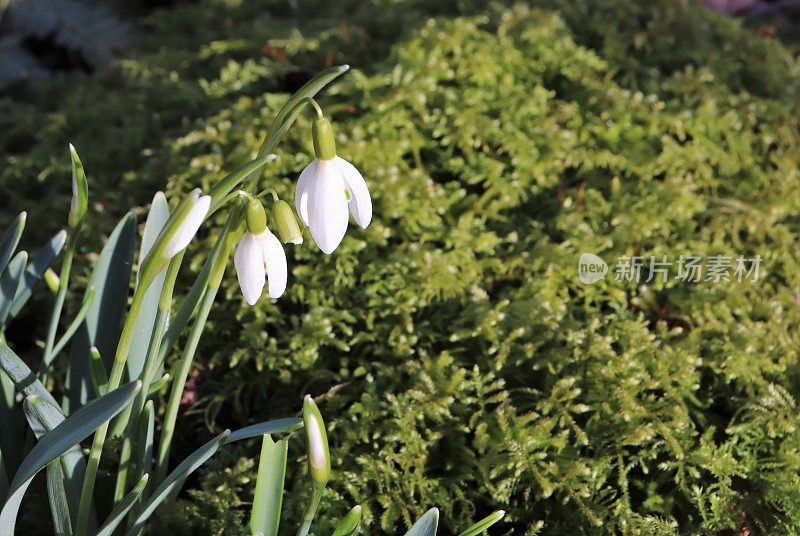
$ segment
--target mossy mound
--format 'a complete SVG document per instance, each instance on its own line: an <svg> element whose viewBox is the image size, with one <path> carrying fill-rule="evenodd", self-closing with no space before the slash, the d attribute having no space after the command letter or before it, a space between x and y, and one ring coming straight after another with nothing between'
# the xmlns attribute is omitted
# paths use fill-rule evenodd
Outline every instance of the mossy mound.
<svg viewBox="0 0 800 536"><path fill-rule="evenodd" d="M582 3L545 2L536 9L495 7L486 15L425 21L365 74L354 73L321 100L336 122L340 154L361 168L374 196L376 218L366 231L351 229L341 247L327 258L310 241L288 250L292 278L285 298L246 308L230 273L199 354L204 366L199 418L187 413L182 425L187 449L203 420L221 428L297 412L303 393L323 394L336 473L322 517L334 519L361 502L374 532L392 531L436 504L449 533L496 507L509 511L498 531L519 534L681 533L800 532L800 432L798 428L798 237L800 230L798 63L778 43L760 38L690 2L608 0ZM151 187L168 176L170 194L208 183L254 153L272 112L282 103L273 62L248 60L246 49L263 36L256 16L238 35L221 36L196 54L190 45L200 38L174 15L156 19L175 32L172 45L187 54L173 97L188 120L125 188ZM216 532L242 524L252 492L254 445L223 452L177 509L160 520L175 533ZM680 255L761 258L759 281L680 281L620 282L613 277L615 259L636 255L676 261ZM287 138L281 158L266 174L281 195L292 197L294 179L312 154L306 119ZM588 286L578 281L577 262L583 252L593 252L613 265L605 280ZM171 78L149 63L170 62L157 54L129 64L124 85ZM305 64L324 55L331 29L316 41L289 40L292 59ZM295 467L286 506L288 520L302 509L304 477ZM83 157L86 167L115 165L97 138L96 155ZM344 56L359 58L356 25ZM413 3L406 20L423 20L424 5ZM107 194L115 212L128 206L117 194ZM475 15L476 6L462 5L452 10Z"/></svg>

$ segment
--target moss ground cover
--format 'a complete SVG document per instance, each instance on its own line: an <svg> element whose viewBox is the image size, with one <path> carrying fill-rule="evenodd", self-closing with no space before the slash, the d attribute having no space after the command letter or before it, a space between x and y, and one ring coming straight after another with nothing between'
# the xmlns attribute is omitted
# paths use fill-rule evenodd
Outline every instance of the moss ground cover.
<svg viewBox="0 0 800 536"><path fill-rule="evenodd" d="M37 204L32 220L68 203L66 139L79 147L96 201L89 223L99 236L130 202L147 203L153 188L166 187L174 194L203 186L254 154L267 123L302 68L324 64L330 53L360 69L323 97L327 112L340 120L338 147L368 177L376 217L368 230L348 234L338 254L321 259L310 240L292 252L289 288L282 301L243 308L232 272L199 353L202 360L179 431L188 452L215 430L291 413L303 392L322 395L320 406L328 419L335 476L322 505L334 520L359 501L375 534L418 517L417 503L441 506L446 531L502 507L509 515L494 531L521 534L679 533L800 532L800 441L797 416L798 237L800 222L798 59L782 47L690 3L605 1L581 3L543 2L530 7L471 4L382 3L320 8L313 17L297 19L287 7L210 2L156 14L143 23L149 30L116 71L91 77L68 76L63 83L2 100L6 165L0 172L3 208ZM246 531L246 508L253 495L255 442L229 449L201 473L158 529L179 534ZM594 252L610 263L622 255L762 257L758 282L618 282L611 276L589 287L577 279L577 258L584 252ZM297 130L288 139L298 157L281 160L268 171L282 197L291 198L295 178L312 153L310 137ZM403 22L403 32L380 22L375 12ZM289 514L299 518L303 503L286 504ZM289 474L286 481L301 487L303 475ZM340 93L359 106L338 104Z"/></svg>

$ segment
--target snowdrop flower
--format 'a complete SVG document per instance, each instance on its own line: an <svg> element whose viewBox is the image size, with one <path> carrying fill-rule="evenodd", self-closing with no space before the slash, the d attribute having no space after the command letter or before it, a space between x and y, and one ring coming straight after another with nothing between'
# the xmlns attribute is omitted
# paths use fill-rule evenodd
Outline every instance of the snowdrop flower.
<svg viewBox="0 0 800 536"><path fill-rule="evenodd" d="M365 180L353 165L336 155L335 142L331 122L326 118L318 116L313 123L312 134L316 158L303 170L297 183L295 203L298 214L305 224L310 228L313 239L324 253L331 254L341 242L348 226L348 210L360 227L365 228L369 225L372 215L372 202Z"/></svg>
<svg viewBox="0 0 800 536"><path fill-rule="evenodd" d="M140 267L139 276L139 284L149 285L157 274L167 266L172 258L185 249L194 237L210 209L211 197L207 195L201 195L201 189L195 189L183 200L171 215Z"/></svg>
<svg viewBox="0 0 800 536"><path fill-rule="evenodd" d="M276 236L267 229L266 222L266 215L263 207L258 199L251 199L248 204L246 214L246 230L236 250L234 262L241 291L248 304L253 305L258 301L262 293L264 285L268 282L268 295L272 298L278 298L285 292L287 281L287 261L282 245Z"/></svg>
<svg viewBox="0 0 800 536"><path fill-rule="evenodd" d="M164 247L163 254L166 258L170 259L187 247L196 234L200 226L204 220L209 210L211 201L211 197L207 195L203 196L200 195L200 189L194 189L177 210L174 228L168 237ZM169 226L165 230L169 230Z"/></svg>
<svg viewBox="0 0 800 536"><path fill-rule="evenodd" d="M306 433L308 461L310 472L314 485L318 487L325 486L330 477L331 467L329 450L326 429L320 411L311 397L306 394L303 405L303 413L304 429Z"/></svg>

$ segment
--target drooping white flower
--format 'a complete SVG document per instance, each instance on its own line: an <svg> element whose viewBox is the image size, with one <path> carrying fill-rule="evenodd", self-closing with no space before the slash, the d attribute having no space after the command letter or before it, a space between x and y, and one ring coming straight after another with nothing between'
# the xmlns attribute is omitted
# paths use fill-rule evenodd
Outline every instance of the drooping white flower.
<svg viewBox="0 0 800 536"><path fill-rule="evenodd" d="M195 189L182 201L168 219L140 266L137 276L140 284L146 288L154 280L155 276L163 270L175 256L186 248L194 237L209 211L211 199L208 195L200 196L200 189Z"/></svg>
<svg viewBox="0 0 800 536"><path fill-rule="evenodd" d="M268 284L268 295L274 299L280 297L286 289L288 272L286 257L281 243L278 239L266 226L266 216L262 205L256 200L252 200L248 206L247 215L247 230L244 234L237 248L234 258L234 262L240 287L244 297L249 305L254 305L259 299L267 282Z"/></svg>
<svg viewBox="0 0 800 536"><path fill-rule="evenodd" d="M211 201L211 197L207 195L201 196L199 189L194 189L185 201L186 205L182 209L184 213L180 215L180 220L176 222L176 226L171 232L164 247L163 253L166 258L170 259L187 247L197 232L200 226L204 220L209 210Z"/></svg>
<svg viewBox="0 0 800 536"><path fill-rule="evenodd" d="M347 229L349 212L360 227L365 228L369 225L372 215L372 202L365 180L359 171L350 163L336 155L332 128L329 120L321 117L314 120L313 135L316 158L303 170L297 183L295 200L297 212L302 220L311 230L312 237L323 252L327 254L332 253L341 242Z"/></svg>

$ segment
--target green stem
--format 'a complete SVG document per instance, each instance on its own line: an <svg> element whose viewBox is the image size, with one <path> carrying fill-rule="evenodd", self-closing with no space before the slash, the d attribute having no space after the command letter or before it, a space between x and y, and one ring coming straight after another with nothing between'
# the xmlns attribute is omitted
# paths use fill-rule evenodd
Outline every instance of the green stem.
<svg viewBox="0 0 800 536"><path fill-rule="evenodd" d="M316 100L311 97L307 97L303 100L306 100L312 105L316 112L319 118L323 117L323 113L319 105L316 101Z"/></svg>
<svg viewBox="0 0 800 536"><path fill-rule="evenodd" d="M297 536L307 536L319 505L324 487L315 485L313 488L312 495L304 512L301 525L297 532Z"/></svg>
<svg viewBox="0 0 800 536"><path fill-rule="evenodd" d="M64 348L78 329L82 325L84 320L88 313L89 309L93 302L95 294L95 290L94 287L89 287L83 303L79 311L74 318L72 322L55 345L52 351L52 356L58 355Z"/></svg>
<svg viewBox="0 0 800 536"><path fill-rule="evenodd" d="M108 429L110 423L106 422L96 430L90 451L83 483L75 532L76 536L86 536L87 532L90 509L93 499L94 487L100 460ZM107 393L119 387L132 342L136 320L139 315L146 292L146 286L139 286L134 293L130 309L125 321L120 337L106 390Z"/></svg>
<svg viewBox="0 0 800 536"><path fill-rule="evenodd" d="M71 269L72 264L77 241L78 231L73 231L69 236L60 272L60 279L58 293L50 321L43 357L43 365L42 376L44 376L48 367L55 355L54 348L57 330L66 296Z"/></svg>
<svg viewBox="0 0 800 536"><path fill-rule="evenodd" d="M132 440L138 428L138 420L144 408L149 388L158 369L160 364L159 356L161 343L169 314L175 282L184 255L182 251L171 260L165 276L154 323L153 332L150 339L142 373L140 377L145 387L137 394L132 405L122 419L128 419L120 459L115 492L115 501L121 500L125 494L130 463L133 447ZM138 482L138 477L133 479Z"/></svg>
<svg viewBox="0 0 800 536"><path fill-rule="evenodd" d="M193 324L185 347L173 374L173 381L164 417L162 432L160 438L155 483L162 482L167 473L170 449L181 398L197 347L217 292L216 288L208 287L203 296L198 313Z"/></svg>

